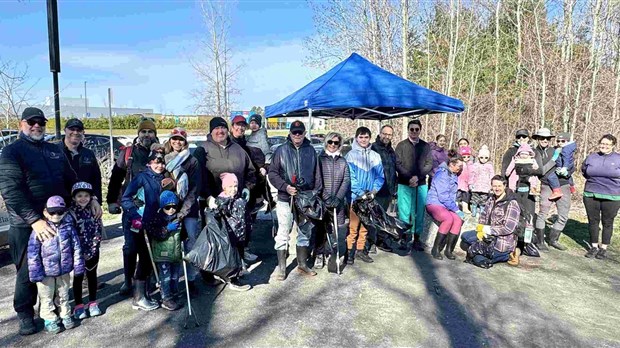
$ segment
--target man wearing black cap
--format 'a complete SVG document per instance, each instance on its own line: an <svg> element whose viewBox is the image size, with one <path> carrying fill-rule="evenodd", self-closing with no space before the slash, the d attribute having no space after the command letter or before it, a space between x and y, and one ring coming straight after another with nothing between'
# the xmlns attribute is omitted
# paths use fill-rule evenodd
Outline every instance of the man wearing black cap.
<svg viewBox="0 0 620 348"><path fill-rule="evenodd" d="M108 210L110 214L121 214L120 201L123 192L131 181L141 172L146 169L150 152L151 145L158 142L155 121L151 118L144 117L140 121L137 128L138 133L131 146L126 147L121 150L112 170L111 176L109 182L106 200L108 204ZM137 252L136 246L134 238L136 234L131 231L130 224L127 214L123 213L122 222L124 236L123 255L125 280L119 291L120 295L130 295L132 291L132 281L136 266Z"/></svg>
<svg viewBox="0 0 620 348"><path fill-rule="evenodd" d="M268 173L269 181L278 191L278 200L276 206L276 210L278 221L278 230L275 239L275 247L278 259L278 267L274 273L276 280L284 281L286 277L286 253L288 249L289 236L294 218L292 210L291 201L299 191L312 191L320 194L322 187L322 180L316 153L310 142L305 136L306 132L304 124L300 121L294 121L290 127L290 131L287 141L275 150ZM298 270L305 275L313 276L317 274L307 263L310 253L310 242L314 225L308 218L304 223L298 225L297 245L296 249L297 253Z"/></svg>
<svg viewBox="0 0 620 348"><path fill-rule="evenodd" d="M216 208L215 199L222 191L222 183L220 175L224 173L231 173L235 174L238 180L238 192L249 198L249 192L255 184L256 180L256 176L254 167L249 156L243 148L238 144L232 141L229 135L229 128L227 122L221 117L215 117L209 122L210 134L208 134L206 143L196 149L194 154L203 168L203 179L202 192L201 196L206 199L208 208ZM240 291L249 290L249 285L241 285L236 278L227 280L230 289ZM241 245L235 245L243 259L245 246L242 242Z"/></svg>
<svg viewBox="0 0 620 348"><path fill-rule="evenodd" d="M83 146L84 134L84 125L81 120L74 118L67 121L64 129L65 133L61 147L72 168L76 173L78 180L91 184L93 191L93 199L99 202L102 197L102 180L100 168L95 153L91 150ZM94 216L98 218L101 216Z"/></svg>
<svg viewBox="0 0 620 348"><path fill-rule="evenodd" d="M511 147L506 151L502 159L501 175L508 178L506 171L517 151L520 146L529 142L529 131L526 129L520 129L515 132L515 140Z"/></svg>
<svg viewBox="0 0 620 348"><path fill-rule="evenodd" d="M266 159L267 164L271 162L272 153L268 141L268 136L266 128L261 127L262 123L262 116L258 114L253 114L250 118L249 123L249 127L252 132L247 138L247 144L252 147L259 148L263 153Z"/></svg>
<svg viewBox="0 0 620 348"><path fill-rule="evenodd" d="M29 280L26 251L31 232L35 232L37 239L43 241L53 237L56 232L43 220L43 210L49 197L56 195L69 199L71 188L77 178L57 145L44 141L45 129L47 120L40 109L29 107L22 112L19 139L3 148L0 158L0 189L10 217L9 242L12 259L17 271L13 304L19 320L19 333L24 336L34 333L36 329L33 319L38 287Z"/></svg>

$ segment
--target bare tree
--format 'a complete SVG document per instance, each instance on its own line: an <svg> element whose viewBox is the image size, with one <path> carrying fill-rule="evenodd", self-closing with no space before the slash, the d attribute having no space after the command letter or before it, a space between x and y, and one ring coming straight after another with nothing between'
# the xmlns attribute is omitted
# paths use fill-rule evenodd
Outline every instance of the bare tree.
<svg viewBox="0 0 620 348"><path fill-rule="evenodd" d="M236 86L236 79L242 67L233 63L233 52L229 43L229 36L231 21L231 12L235 5L233 2L202 0L200 4L201 12L206 31L204 36L200 41L199 58L189 59L202 87L192 93L196 102L194 110L213 115L224 116L229 114L234 104L233 96L239 94L239 90Z"/></svg>
<svg viewBox="0 0 620 348"><path fill-rule="evenodd" d="M18 120L20 113L25 106L29 104L32 89L37 83L30 81L27 64L20 64L10 61L4 61L0 60L0 109L3 113L5 118L5 128L10 128L9 124L11 119Z"/></svg>

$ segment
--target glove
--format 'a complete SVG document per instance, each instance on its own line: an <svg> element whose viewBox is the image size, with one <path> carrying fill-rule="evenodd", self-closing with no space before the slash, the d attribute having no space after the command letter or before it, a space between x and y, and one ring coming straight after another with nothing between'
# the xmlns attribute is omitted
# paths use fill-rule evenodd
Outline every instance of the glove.
<svg viewBox="0 0 620 348"><path fill-rule="evenodd" d="M241 198L247 202L250 198L250 191L246 188L245 187L242 191Z"/></svg>
<svg viewBox="0 0 620 348"><path fill-rule="evenodd" d="M109 203L108 206L108 212L111 214L119 214L121 213L121 209L119 205L120 204L114 203Z"/></svg>
<svg viewBox="0 0 620 348"><path fill-rule="evenodd" d="M218 205L216 203L216 199L214 197L210 196L207 199L207 207L212 210L213 210L217 209Z"/></svg>
<svg viewBox="0 0 620 348"><path fill-rule="evenodd" d="M561 148L556 148L552 157L553 162L554 161L557 160L558 156L559 157L561 153Z"/></svg>
<svg viewBox="0 0 620 348"><path fill-rule="evenodd" d="M131 220L131 230L136 233L137 233L141 230L143 226L141 217Z"/></svg>
<svg viewBox="0 0 620 348"><path fill-rule="evenodd" d="M566 167L555 168L557 169L555 171L557 175L564 177L568 177L568 171Z"/></svg>
<svg viewBox="0 0 620 348"><path fill-rule="evenodd" d="M461 220L465 220L465 214L460 210L459 209L456 213L459 217Z"/></svg>
<svg viewBox="0 0 620 348"><path fill-rule="evenodd" d="M173 221L169 223L168 224L166 228L168 232L171 232L179 229L180 225L181 224L177 221Z"/></svg>
<svg viewBox="0 0 620 348"><path fill-rule="evenodd" d="M331 209L336 208L340 206L340 199L335 196L330 196L332 197L327 198L325 202L326 207Z"/></svg>

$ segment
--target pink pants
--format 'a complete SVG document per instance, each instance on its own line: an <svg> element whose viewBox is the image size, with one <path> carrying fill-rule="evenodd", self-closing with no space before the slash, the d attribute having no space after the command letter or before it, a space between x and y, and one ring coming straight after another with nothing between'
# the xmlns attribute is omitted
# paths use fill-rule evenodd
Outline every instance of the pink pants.
<svg viewBox="0 0 620 348"><path fill-rule="evenodd" d="M446 234L449 232L452 234L459 235L463 222L457 214L445 208L444 206L440 205L431 204L426 206L427 211L434 219L440 223L438 233L442 234Z"/></svg>

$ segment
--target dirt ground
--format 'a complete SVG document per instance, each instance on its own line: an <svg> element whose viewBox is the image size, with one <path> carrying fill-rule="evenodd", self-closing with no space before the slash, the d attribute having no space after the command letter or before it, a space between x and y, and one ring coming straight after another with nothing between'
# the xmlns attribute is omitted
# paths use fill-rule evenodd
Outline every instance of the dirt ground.
<svg viewBox="0 0 620 348"><path fill-rule="evenodd" d="M620 266L618 254L612 249L608 261L583 258L588 227L576 216L571 219L561 242L571 248L565 252L553 250L537 258L523 258L518 269L502 264L486 270L464 263L464 252L458 251L456 261L436 261L426 252L412 254L379 252L372 264L357 263L345 269L341 276L330 274L323 268L316 277L306 278L296 273L294 257L289 257L289 276L285 282L272 282L269 277L277 264L271 234L271 221L263 220L257 224L251 249L261 257L245 280L254 286L249 292L241 293L230 290L222 285L215 287L200 283L201 295L192 302L202 326L197 328L183 329L186 307L174 313L161 309L148 313L132 310L130 300L116 294L122 281L122 234L117 224L108 228L108 240L103 242L99 278L106 283L99 294L102 317L84 319L77 328L53 336L42 332L26 337L17 336L17 320L12 308L14 272L7 250L0 250L0 346L44 346L49 347L84 346L181 346L330 346L363 347L374 346L445 347L620 347L618 320L620 316ZM612 244L616 251L620 245L617 233Z"/></svg>

